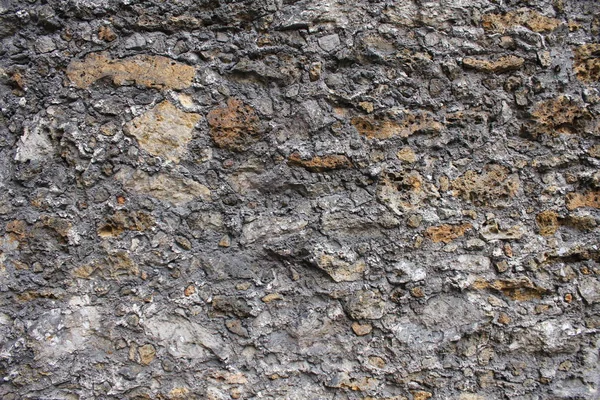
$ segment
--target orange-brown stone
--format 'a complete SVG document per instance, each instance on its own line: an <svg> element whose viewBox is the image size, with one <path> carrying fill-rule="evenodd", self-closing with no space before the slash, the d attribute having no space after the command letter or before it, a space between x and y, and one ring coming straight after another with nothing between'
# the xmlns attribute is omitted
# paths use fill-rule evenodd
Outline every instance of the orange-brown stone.
<svg viewBox="0 0 600 400"><path fill-rule="evenodd" d="M426 231L426 236L430 238L434 243L440 242L449 243L453 240L460 237L464 236L465 232L472 229L472 224L468 223L458 225L450 225L446 224L438 226L429 227Z"/></svg>
<svg viewBox="0 0 600 400"><path fill-rule="evenodd" d="M230 98L225 106L218 107L209 112L207 119L210 129L211 136L218 147L234 151L242 151L252 143L258 139L258 118L253 108L244 104L239 100L234 98Z"/></svg>

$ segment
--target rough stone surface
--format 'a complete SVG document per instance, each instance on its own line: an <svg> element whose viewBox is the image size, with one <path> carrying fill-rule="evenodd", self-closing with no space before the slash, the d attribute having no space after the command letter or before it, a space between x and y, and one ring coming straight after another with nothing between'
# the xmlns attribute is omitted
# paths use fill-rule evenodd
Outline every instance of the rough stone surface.
<svg viewBox="0 0 600 400"><path fill-rule="evenodd" d="M457 399L590 400L600 398L600 2L591 0L429 0L425 1L207 0L0 0L0 399L207 400L242 399L305 400L416 400Z"/></svg>
<svg viewBox="0 0 600 400"><path fill-rule="evenodd" d="M77 60L71 61L66 72L67 76L74 85L80 88L88 87L101 78L108 77L117 85L125 85L133 83L148 87L174 89L183 89L190 86L195 75L195 69L190 66L174 61L167 57L159 56L143 55L122 59L113 59L103 53L91 53L81 61Z"/></svg>
<svg viewBox="0 0 600 400"><path fill-rule="evenodd" d="M174 162L178 162L187 153L187 145L193 136L193 129L200 119L198 114L182 112L169 102L164 101L140 116L134 119L125 126L125 131L130 135L136 138L140 147L147 151L150 154L163 157Z"/></svg>

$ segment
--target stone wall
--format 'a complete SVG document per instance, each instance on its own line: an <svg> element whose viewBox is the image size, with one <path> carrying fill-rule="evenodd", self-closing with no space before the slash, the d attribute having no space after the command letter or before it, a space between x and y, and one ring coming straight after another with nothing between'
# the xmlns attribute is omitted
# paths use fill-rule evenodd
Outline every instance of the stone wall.
<svg viewBox="0 0 600 400"><path fill-rule="evenodd" d="M594 0L408 0L404 1L350 0L0 0L0 399L356 399L368 400L600 399L600 3Z"/></svg>

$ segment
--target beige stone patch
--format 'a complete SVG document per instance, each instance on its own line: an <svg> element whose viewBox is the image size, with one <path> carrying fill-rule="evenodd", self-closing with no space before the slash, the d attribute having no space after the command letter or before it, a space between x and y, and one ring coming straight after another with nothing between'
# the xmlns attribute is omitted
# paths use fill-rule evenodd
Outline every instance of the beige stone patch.
<svg viewBox="0 0 600 400"><path fill-rule="evenodd" d="M559 227L558 214L551 210L547 210L540 213L536 216L536 222L538 226L540 235L545 236L551 236L557 231Z"/></svg>
<svg viewBox="0 0 600 400"><path fill-rule="evenodd" d="M576 75L578 79L584 82L595 82L600 81L600 43L589 43L576 48L573 50L575 55L573 67Z"/></svg>
<svg viewBox="0 0 600 400"><path fill-rule="evenodd" d="M430 114L423 112L418 112L414 113L405 113L404 118L398 121L381 117L363 116L359 116L352 118L351 122L360 134L370 139L388 139L394 137L408 137L417 133L434 134L439 133L442 129L442 124L434 120Z"/></svg>
<svg viewBox="0 0 600 400"><path fill-rule="evenodd" d="M143 212L135 211L118 210L114 214L107 218L105 222L98 228L97 232L99 236L104 238L109 237L117 237L127 230L134 231L144 231L151 228L154 224L154 219L150 215Z"/></svg>
<svg viewBox="0 0 600 400"><path fill-rule="evenodd" d="M509 174L509 170L504 167L496 165L491 165L486 167L484 171L478 174L475 170L470 170L460 177L451 182L452 195L460 197L475 204L496 206L502 200L506 200L515 196L520 186L520 182L517 176Z"/></svg>
<svg viewBox="0 0 600 400"><path fill-rule="evenodd" d="M523 66L524 62L523 58L510 55L508 56L502 57L495 61L483 60L471 57L465 57L462 62L465 67L471 68L481 72L492 73L501 73L518 70Z"/></svg>
<svg viewBox="0 0 600 400"><path fill-rule="evenodd" d="M142 193L156 198L165 201L178 205L186 203L196 199L201 199L206 201L210 200L210 190L205 186L191 179L175 175L158 173L154 175L150 175L143 171L129 168L124 168L116 174L115 178L121 182L126 190Z"/></svg>
<svg viewBox="0 0 600 400"><path fill-rule="evenodd" d="M197 124L201 117L199 114L182 112L168 101L164 101L155 107L138 117L129 122L125 127L125 132L130 135L136 138L140 146L149 153L153 155L162 157L173 162L179 162L187 151L187 144L192 139L194 126Z"/></svg>
<svg viewBox="0 0 600 400"><path fill-rule="evenodd" d="M582 104L565 96L559 96L559 97L545 101L536 104L531 114L534 120L534 124L530 127L531 132L535 134L546 134L554 136L561 134L580 134L588 130L593 130L598 131L598 126L594 126L593 119L591 112Z"/></svg>
<svg viewBox="0 0 600 400"><path fill-rule="evenodd" d="M317 263L318 268L324 271L336 282L340 282L355 281L361 279L366 268L366 263L362 260L358 260L354 263L348 262L327 254L323 254L318 258Z"/></svg>
<svg viewBox="0 0 600 400"><path fill-rule="evenodd" d="M439 197L439 193L434 185L424 181L423 177L416 171L407 172L403 171L401 172L386 172L382 173L377 188L377 199L388 207L397 214L401 215L405 212L414 210L419 208L427 198L435 197Z"/></svg>
<svg viewBox="0 0 600 400"><path fill-rule="evenodd" d="M413 163L417 161L417 157L414 151L409 147L404 147L398 151L396 155L398 159L404 162L409 163Z"/></svg>
<svg viewBox="0 0 600 400"><path fill-rule="evenodd" d="M364 336L370 333L371 333L372 329L373 329L371 324L365 323L367 324L362 324L358 322L354 322L351 327L354 333L358 336Z"/></svg>
<svg viewBox="0 0 600 400"><path fill-rule="evenodd" d="M195 75L195 68L175 61L169 58L160 56L139 55L121 59L112 59L105 53L91 53L83 60L73 60L67 68L67 77L77 87L85 89L101 78L110 77L116 85L138 84L143 86L164 89L183 89L191 85Z"/></svg>
<svg viewBox="0 0 600 400"><path fill-rule="evenodd" d="M544 16L538 12L527 8L523 8L509 12L505 14L487 14L482 16L482 26L486 31L498 33L503 33L508 30L517 26L524 26L535 32L539 33L552 31L558 27L561 23L561 21L557 19Z"/></svg>
<svg viewBox="0 0 600 400"><path fill-rule="evenodd" d="M591 191L584 193L578 193L574 192L572 193L568 193L565 200L567 209L572 210L579 208L587 207L592 208L600 208L600 191Z"/></svg>
<svg viewBox="0 0 600 400"><path fill-rule="evenodd" d="M484 279L478 279L472 284L471 288L478 290L492 289L499 292L515 301L528 301L536 299L541 299L544 295L548 294L548 290L535 284L528 277L519 277L521 278L507 279L501 279L492 281L488 281Z"/></svg>
<svg viewBox="0 0 600 400"><path fill-rule="evenodd" d="M144 365L149 365L154 359L156 355L156 351L155 347L151 344L147 344L138 348L139 359L141 364Z"/></svg>
<svg viewBox="0 0 600 400"><path fill-rule="evenodd" d="M453 225L448 225L448 224L437 226L429 227L426 231L426 235L435 243L440 242L449 243L455 239L463 236L467 231L472 229L472 224L466 223L467 224Z"/></svg>
<svg viewBox="0 0 600 400"><path fill-rule="evenodd" d="M302 167L312 172L322 172L334 170L351 168L353 164L347 156L338 154L321 156L316 156L306 160L302 159L299 153L294 153L289 156L288 161L288 165Z"/></svg>

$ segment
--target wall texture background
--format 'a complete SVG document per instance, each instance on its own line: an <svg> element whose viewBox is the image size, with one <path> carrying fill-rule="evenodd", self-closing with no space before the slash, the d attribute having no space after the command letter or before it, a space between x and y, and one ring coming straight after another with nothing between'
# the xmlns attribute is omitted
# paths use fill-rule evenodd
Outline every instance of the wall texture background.
<svg viewBox="0 0 600 400"><path fill-rule="evenodd" d="M593 0L408 0L404 1L348 0L196 0L0 0L0 399L460 399L600 399L600 169L600 4Z"/></svg>

